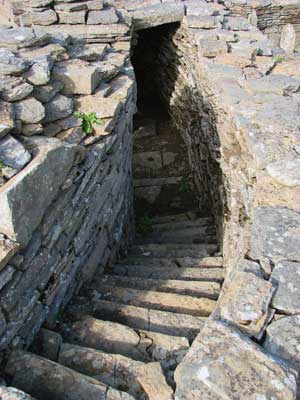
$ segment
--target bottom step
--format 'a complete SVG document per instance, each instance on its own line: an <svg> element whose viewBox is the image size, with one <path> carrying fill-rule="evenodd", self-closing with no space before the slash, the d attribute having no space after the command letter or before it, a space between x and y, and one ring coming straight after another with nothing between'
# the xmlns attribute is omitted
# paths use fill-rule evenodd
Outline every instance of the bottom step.
<svg viewBox="0 0 300 400"><path fill-rule="evenodd" d="M132 396L128 394L109 387L103 383L74 371L61 365L33 354L21 351L13 351L5 368L5 373L12 378L12 385L41 400L69 400L67 399L77 400L135 400Z"/></svg>

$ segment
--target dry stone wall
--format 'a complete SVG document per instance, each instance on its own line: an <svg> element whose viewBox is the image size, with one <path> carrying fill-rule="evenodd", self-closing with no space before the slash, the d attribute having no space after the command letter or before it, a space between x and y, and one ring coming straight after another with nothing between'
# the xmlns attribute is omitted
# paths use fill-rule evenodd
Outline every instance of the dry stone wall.
<svg viewBox="0 0 300 400"><path fill-rule="evenodd" d="M204 326L175 374L177 400L196 399L296 399L299 383L299 321L299 239L300 235L299 198L299 95L300 81L297 54L275 46L255 25L255 14L250 21L242 17L230 15L231 9L222 4L191 0L173 3L151 0L140 2L133 0L129 2L116 1L119 23L110 25L61 25L57 35L57 26L51 24L46 31L39 28L1 31L0 40L7 50L2 51L4 68L15 68L18 72L9 75L25 78L27 84L39 86L31 79L49 69L64 86L57 102L44 103L29 93L24 98L35 102L37 114L27 116L32 107L4 99L0 133L4 139L11 136L23 147L17 162L4 173L2 191L18 183L18 177L27 172L38 157L46 153L41 141L50 147L49 153L64 152L65 171L55 174L54 193L57 184L61 189L54 200L48 193L42 207L52 205L40 220L39 209L34 210L34 227L28 233L28 227L18 226L12 214L1 248L1 272L7 281L0 294L3 298L2 337L3 347L12 341L15 346L36 329L38 319L51 321L61 302L65 302L80 282L76 277L77 272L93 270L99 258L112 257L118 247L103 244L102 224L95 221L95 209L104 218L108 243L119 243L123 230L119 218L130 218L130 195L130 150L131 115L134 110L134 82L126 58L131 15L136 30L183 19L180 28L164 41L165 66L160 78L174 121L186 142L197 183L210 193L223 242L223 251L227 274L221 297L213 316ZM105 62L94 70L94 61L89 61L88 86L73 75L74 62L65 59L33 67L20 52L24 46L40 46L43 58L49 37L54 37L51 47L55 53L78 44L78 38L86 40L82 58L91 51L91 42L108 43L110 51L100 62ZM114 133L92 144L96 137L77 139L59 124L63 139L43 138L44 128L50 129L48 136L60 135L52 124L60 118L69 118L64 113L72 100L84 113L96 108L102 118L120 118ZM43 125L39 136L20 140L17 122L31 131L27 125ZM109 193L108 208L99 206L99 198L87 198L97 193L96 187L102 195ZM65 249L71 246L71 260L60 261L62 256L56 249ZM107 83L95 89L94 79L98 72ZM105 181L112 173L108 188L101 191L101 177ZM15 212L26 205L26 201L16 203ZM119 103L115 109L111 104L110 96ZM75 28L77 40L68 37ZM60 212L68 211L69 217L57 213L60 206ZM51 164L57 164L55 157L50 159ZM71 206L75 198L79 207ZM50 11L56 12L51 2ZM100 114L104 110L112 114ZM71 143L65 144L71 135ZM87 270L80 268L85 263ZM165 71L172 71L171 77Z"/></svg>
<svg viewBox="0 0 300 400"><path fill-rule="evenodd" d="M5 350L7 346L28 347L43 323L53 324L59 311L86 280L90 279L97 268L102 268L118 255L119 249L127 247L133 235L132 184L132 120L136 107L136 90L133 72L129 59L128 37L124 36L118 40L115 33L108 32L93 34L87 43L74 36L58 33L53 35L38 28L1 28L0 59L0 123L0 208L1 212L0 227L0 302L1 306L0 349ZM87 134L80 118L73 115L76 110L85 114L95 113L95 117L102 120L102 125L94 124L93 134ZM120 24L122 34L128 31L128 27Z"/></svg>

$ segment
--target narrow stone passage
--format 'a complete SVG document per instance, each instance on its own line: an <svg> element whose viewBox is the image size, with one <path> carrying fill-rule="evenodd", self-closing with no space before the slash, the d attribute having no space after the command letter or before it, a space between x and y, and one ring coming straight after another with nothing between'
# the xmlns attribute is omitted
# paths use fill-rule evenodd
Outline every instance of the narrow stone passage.
<svg viewBox="0 0 300 400"><path fill-rule="evenodd" d="M11 378L13 386L22 390L40 400L61 400L67 391L71 399L131 399L168 400L173 398L174 382L173 377L175 368L187 352L193 340L215 307L223 279L222 257L218 256L218 244L213 238L214 229L210 218L198 218L196 213L188 212L154 218L151 232L141 235L126 257L104 271L98 273L90 284L86 285L70 304L54 330L42 329L33 346L32 353L15 350L11 355L6 367L6 374Z"/></svg>

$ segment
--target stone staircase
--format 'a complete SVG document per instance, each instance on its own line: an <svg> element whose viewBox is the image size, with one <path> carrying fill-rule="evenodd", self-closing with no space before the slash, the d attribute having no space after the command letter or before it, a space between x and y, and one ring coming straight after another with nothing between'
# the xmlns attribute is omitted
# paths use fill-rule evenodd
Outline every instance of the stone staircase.
<svg viewBox="0 0 300 400"><path fill-rule="evenodd" d="M97 400L120 400L131 399L168 400L173 398L174 382L174 370L188 351L193 340L216 305L224 274L211 218L198 218L194 213L183 213L178 215L154 218L151 232L137 238L137 243L128 251L128 256L96 276L71 302L54 330L41 329L30 353L15 349L10 355L5 371L13 386L40 400Z"/></svg>

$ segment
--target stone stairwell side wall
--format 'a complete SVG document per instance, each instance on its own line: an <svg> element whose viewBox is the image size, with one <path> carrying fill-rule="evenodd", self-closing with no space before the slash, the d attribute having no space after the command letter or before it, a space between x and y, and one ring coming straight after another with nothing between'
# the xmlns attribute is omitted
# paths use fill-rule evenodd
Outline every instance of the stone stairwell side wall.
<svg viewBox="0 0 300 400"><path fill-rule="evenodd" d="M300 42L300 3L296 1L284 2L276 1L276 2L261 0L263 1L252 1L238 2L232 1L227 3L232 16L241 16L247 18L255 15L254 18L258 28L270 38L275 45L279 46L283 28L289 23L293 26L296 36L296 49L299 50Z"/></svg>
<svg viewBox="0 0 300 400"><path fill-rule="evenodd" d="M119 41L109 33L99 33L90 38L89 44L79 42L69 36L55 36L29 28L0 29L0 195L0 352L12 347L27 348L44 322L50 326L55 322L58 312L85 281L90 280L96 269L100 270L118 256L119 252L127 248L133 236L132 149L132 122L136 107L136 89L133 71L129 61L128 43L125 36ZM93 112L103 120L104 125L94 125L94 135L87 135L81 126L83 121L73 115L77 109L85 113Z"/></svg>

